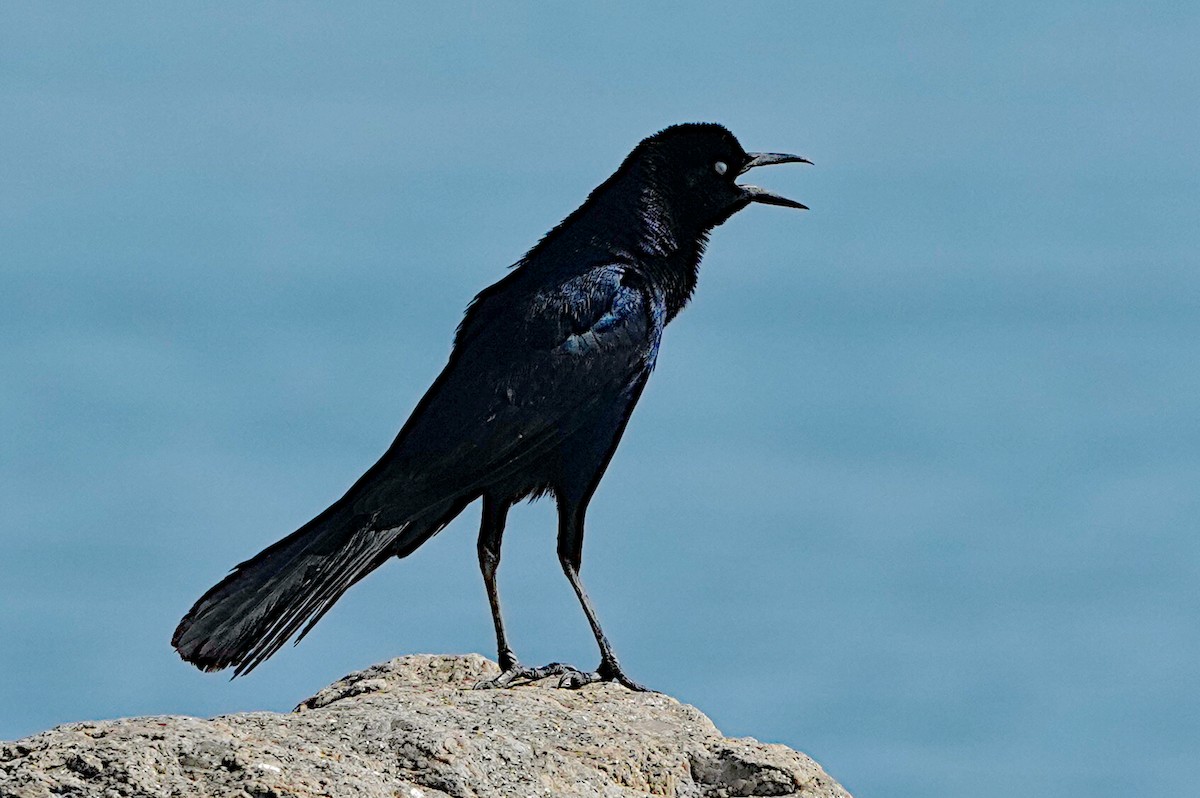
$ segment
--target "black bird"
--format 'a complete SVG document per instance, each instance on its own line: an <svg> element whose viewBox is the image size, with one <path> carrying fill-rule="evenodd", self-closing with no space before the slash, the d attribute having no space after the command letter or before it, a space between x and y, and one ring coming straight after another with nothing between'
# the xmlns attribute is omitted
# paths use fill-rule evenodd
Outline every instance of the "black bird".
<svg viewBox="0 0 1200 798"><path fill-rule="evenodd" d="M632 689L644 689L625 675L602 629L579 576L586 510L656 361L663 329L691 298L709 231L753 202L805 209L803 204L734 180L745 171L762 165L809 161L796 155L745 152L731 132L718 124L683 124L669 127L639 143L614 174L524 256L506 276L474 297L459 327L449 361L383 456L335 503L299 529L243 563L197 601L177 627L171 642L182 658L207 671L235 667L235 676L252 671L299 630L298 643L348 588L392 557L406 557L477 499L483 499L478 555L495 627L501 675L482 687L559 675L562 687L612 679ZM558 556L600 646L601 662L595 671L585 672L557 663L537 669L521 665L506 638L495 579L507 511L516 501L549 493L558 507Z"/></svg>

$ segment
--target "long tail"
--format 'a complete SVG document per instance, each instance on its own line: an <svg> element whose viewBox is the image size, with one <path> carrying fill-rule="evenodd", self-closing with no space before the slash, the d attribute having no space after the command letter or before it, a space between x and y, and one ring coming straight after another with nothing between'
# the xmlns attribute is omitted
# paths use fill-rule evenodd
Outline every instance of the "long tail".
<svg viewBox="0 0 1200 798"><path fill-rule="evenodd" d="M378 528L375 516L352 513L340 501L292 534L235 567L229 575L202 596L179 623L171 642L183 659L208 672L235 666L234 677L248 673L277 651L303 625L297 641L303 638L345 591L393 555L405 556L446 525L447 507L434 508L398 526Z"/></svg>

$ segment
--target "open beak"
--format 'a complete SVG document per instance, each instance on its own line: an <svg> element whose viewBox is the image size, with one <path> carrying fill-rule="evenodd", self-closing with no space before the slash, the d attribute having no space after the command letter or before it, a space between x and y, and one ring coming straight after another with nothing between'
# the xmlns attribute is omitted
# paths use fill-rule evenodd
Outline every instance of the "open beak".
<svg viewBox="0 0 1200 798"><path fill-rule="evenodd" d="M807 210L807 206L754 185L746 185L738 184L744 195L749 201ZM812 164L809 160L800 156L781 153L749 153L750 159L738 174L743 174L753 168L763 166L785 163L799 163Z"/></svg>

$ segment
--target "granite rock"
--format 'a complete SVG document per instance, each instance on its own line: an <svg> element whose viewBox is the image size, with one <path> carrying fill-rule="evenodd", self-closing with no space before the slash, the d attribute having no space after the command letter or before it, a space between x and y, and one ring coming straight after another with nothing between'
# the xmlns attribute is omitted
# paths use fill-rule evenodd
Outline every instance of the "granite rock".
<svg viewBox="0 0 1200 798"><path fill-rule="evenodd" d="M169 716L68 724L19 741L0 744L0 798L176 796L266 798L369 796L415 798L511 796L803 796L807 798L848 798L848 794L809 757L784 746L723 737L704 714L661 693L635 693L609 683L565 691L548 682L505 690L472 691L474 682L497 674L497 665L480 656L419 656L402 657L349 675L306 700L290 714L250 713L203 719Z"/></svg>

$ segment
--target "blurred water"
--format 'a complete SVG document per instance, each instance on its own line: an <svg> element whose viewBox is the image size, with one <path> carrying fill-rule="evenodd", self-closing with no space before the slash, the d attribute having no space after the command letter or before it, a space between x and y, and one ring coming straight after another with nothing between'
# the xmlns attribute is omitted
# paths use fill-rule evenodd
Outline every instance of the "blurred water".
<svg viewBox="0 0 1200 798"><path fill-rule="evenodd" d="M764 172L762 182L815 208L809 215L752 208L715 233L694 305L668 331L659 367L591 510L584 576L630 674L706 710L725 732L787 743L810 753L858 795L1184 794L1200 774L1198 515L1200 508L1200 284L1195 267L1200 179L1194 140L1200 72L1191 53L1200 17L1182 4L897 4L858 9L777 3L750 12L701 3L673 9L446 6L418 14L379 4L334 12L315 5L71 10L7 4L0 14L0 271L0 738L15 738L70 719L286 708L345 672L400 653L491 651L490 621L474 561L475 508L406 562L389 565L354 589L304 642L237 683L199 674L175 659L166 642L181 612L230 566L300 524L338 495L382 450L443 362L463 305L600 182L639 138L674 120L726 121L749 148L801 151L818 166ZM500 576L515 645L527 661L594 659L591 637L554 559L552 511L545 502L513 513Z"/></svg>

